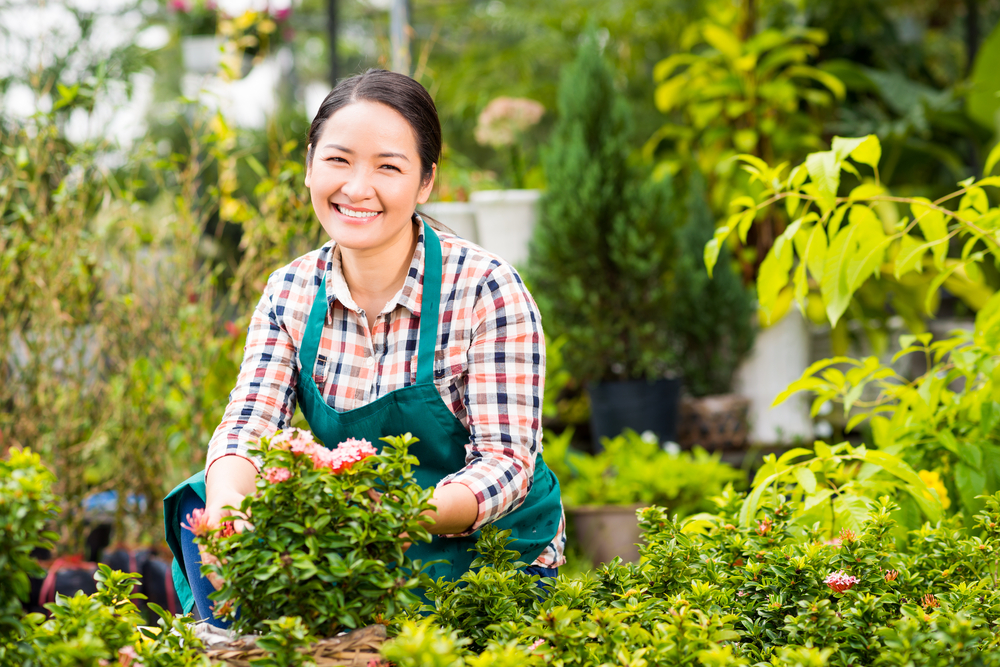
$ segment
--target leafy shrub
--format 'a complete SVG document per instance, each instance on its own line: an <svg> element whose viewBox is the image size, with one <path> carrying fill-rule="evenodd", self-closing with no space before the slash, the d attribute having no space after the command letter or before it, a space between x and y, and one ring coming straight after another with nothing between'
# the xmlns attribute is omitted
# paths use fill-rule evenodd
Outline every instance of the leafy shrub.
<svg viewBox="0 0 1000 667"><path fill-rule="evenodd" d="M0 664L8 664L4 657L9 642L25 630L20 620L23 614L22 603L27 601L30 594L29 576L44 576L44 571L31 556L35 548L50 547L55 535L45 530L53 515L54 497L51 490L52 476L41 464L39 456L29 450L11 449L7 460L0 459Z"/></svg>
<svg viewBox="0 0 1000 667"><path fill-rule="evenodd" d="M733 378L740 363L751 350L755 336L752 321L755 306L752 293L742 284L741 278L733 268L730 253L724 250L713 276L707 276L702 249L711 240L714 230L714 221L707 204L703 177L696 172L690 179L687 201L687 221L678 233L678 245L671 304L672 315L670 329L680 351L678 362L686 391L695 397L729 393L732 389Z"/></svg>
<svg viewBox="0 0 1000 667"><path fill-rule="evenodd" d="M665 451L655 440L647 440L629 429L621 435L604 441L604 451L593 455L570 449L571 430L546 440L546 459L559 478L562 496L567 506L594 505L628 505L638 503L663 506L683 516L712 509L710 498L719 493L728 484L740 484L746 479L743 472L721 462L719 454L709 454L700 448L676 453Z"/></svg>
<svg viewBox="0 0 1000 667"><path fill-rule="evenodd" d="M1000 665L995 632L1000 620L1000 592L996 588L997 552L1000 542L1000 495L986 499L986 511L976 517L976 534L953 522L926 525L897 544L895 520L899 508L886 496L873 504L859 531L844 529L835 539L826 539L818 527L803 527L790 520L801 509L775 495L767 498L750 525L738 525L744 500L731 492L718 497L719 513L681 521L656 506L640 511L644 540L641 564L609 563L584 580L560 576L534 596L514 594L507 605L472 599L488 594L476 584L486 577L509 582L517 568L501 534L478 545L488 565L466 577L470 589L452 585L435 600L435 614L421 623L403 623L398 638L385 647L384 655L402 666L506 664L549 665L651 664L718 665ZM437 610L477 610L463 615L437 614Z"/></svg>
<svg viewBox="0 0 1000 667"><path fill-rule="evenodd" d="M563 71L559 95L559 118L542 159L548 188L542 200L526 275L553 337L565 336L564 363L571 376L582 382L663 377L672 359L669 332L669 291L666 279L673 263L673 238L672 189L669 181L656 182L630 162L632 123L629 105L615 87L611 70L602 57L595 37L584 42L574 63Z"/></svg>
<svg viewBox="0 0 1000 667"><path fill-rule="evenodd" d="M204 515L188 517L198 541L217 562L202 567L218 575L226 584L215 594L217 615L234 615L238 606L240 614L232 626L241 633L268 630L267 619L298 616L310 634L322 637L389 618L417 602L416 587L423 585L422 563L411 561L404 551L407 542L430 541L429 533L420 523L421 513L429 509L432 490L417 486L412 468L417 460L407 452L414 439L408 436L389 438L379 456L367 441L347 441L331 451L313 441L309 432L292 430L261 440L260 449L253 452L262 459L262 475L258 476L256 493L246 497L238 512L251 518L254 529L236 533L228 522L215 529L208 528Z"/></svg>

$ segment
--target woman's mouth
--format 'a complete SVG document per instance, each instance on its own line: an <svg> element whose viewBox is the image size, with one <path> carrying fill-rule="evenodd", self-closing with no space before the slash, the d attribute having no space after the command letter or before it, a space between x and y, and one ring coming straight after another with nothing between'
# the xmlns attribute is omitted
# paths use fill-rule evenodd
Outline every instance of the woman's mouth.
<svg viewBox="0 0 1000 667"><path fill-rule="evenodd" d="M333 204L334 207L338 213L353 220L364 221L372 219L381 213L380 211L376 211L354 210L338 204Z"/></svg>

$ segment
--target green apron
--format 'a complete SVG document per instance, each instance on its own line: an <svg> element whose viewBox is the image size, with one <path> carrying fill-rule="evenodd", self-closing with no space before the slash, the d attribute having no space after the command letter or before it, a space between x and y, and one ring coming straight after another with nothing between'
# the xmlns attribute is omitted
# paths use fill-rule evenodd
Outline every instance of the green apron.
<svg viewBox="0 0 1000 667"><path fill-rule="evenodd" d="M425 262L418 347L416 383L389 393L369 404L347 412L338 412L326 403L313 379L313 370L328 308L325 275L314 301L299 352L302 369L296 391L300 407L315 437L329 447L352 437L367 439L381 452L381 437L409 432L419 439L409 451L420 460L415 472L416 481L424 488L434 487L441 479L465 467L466 446L471 435L445 404L433 382L433 371L441 296L442 254L440 242L435 232L424 223ZM492 524L503 530L511 530L514 540L508 547L521 553L521 561L531 564L556 537L562 513L558 482L540 454L536 458L533 482L528 495L521 506ZM467 571L476 555L472 550L479 535L478 531L472 535L461 537L433 536L432 542L413 544L406 555L423 561L444 560L428 569L430 576L455 580ZM205 500L204 470L174 489L164 500L165 523L168 543L174 555L173 573L179 601L187 614L194 605L185 572L180 544L180 501L185 489L189 488Z"/></svg>

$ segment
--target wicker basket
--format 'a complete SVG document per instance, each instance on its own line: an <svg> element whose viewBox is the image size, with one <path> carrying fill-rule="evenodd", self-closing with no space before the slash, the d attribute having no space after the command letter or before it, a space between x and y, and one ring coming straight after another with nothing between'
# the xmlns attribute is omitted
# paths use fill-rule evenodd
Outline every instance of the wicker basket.
<svg viewBox="0 0 1000 667"><path fill-rule="evenodd" d="M698 445L710 451L741 448L746 445L748 434L748 421L749 399L738 394L725 394L694 399L686 396L682 402L678 444L685 448Z"/></svg>
<svg viewBox="0 0 1000 667"><path fill-rule="evenodd" d="M380 648L386 639L386 628L382 625L371 625L334 638L322 639L312 645L310 653L318 667L367 667L372 660L380 660ZM250 661L262 657L266 651L257 647L254 639L248 638L235 641L225 645L214 647L205 651L213 665L227 665L231 667L250 667Z"/></svg>

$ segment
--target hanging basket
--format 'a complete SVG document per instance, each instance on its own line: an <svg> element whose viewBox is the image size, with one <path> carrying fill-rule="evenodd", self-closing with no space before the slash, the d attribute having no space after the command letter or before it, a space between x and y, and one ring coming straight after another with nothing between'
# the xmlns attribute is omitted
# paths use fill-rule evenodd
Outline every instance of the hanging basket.
<svg viewBox="0 0 1000 667"><path fill-rule="evenodd" d="M370 625L337 637L319 640L312 645L309 652L317 667L367 667L374 661L380 661L380 648L386 640L386 628L382 625ZM266 651L257 647L255 638L249 637L204 650L213 665L236 667L250 667L251 661L263 657Z"/></svg>
<svg viewBox="0 0 1000 667"><path fill-rule="evenodd" d="M750 405L750 400L736 393L703 397L697 399L686 397L682 400L680 426L678 434L678 444L685 448L689 448L698 445L710 451L745 448L748 436L748 413Z"/></svg>

